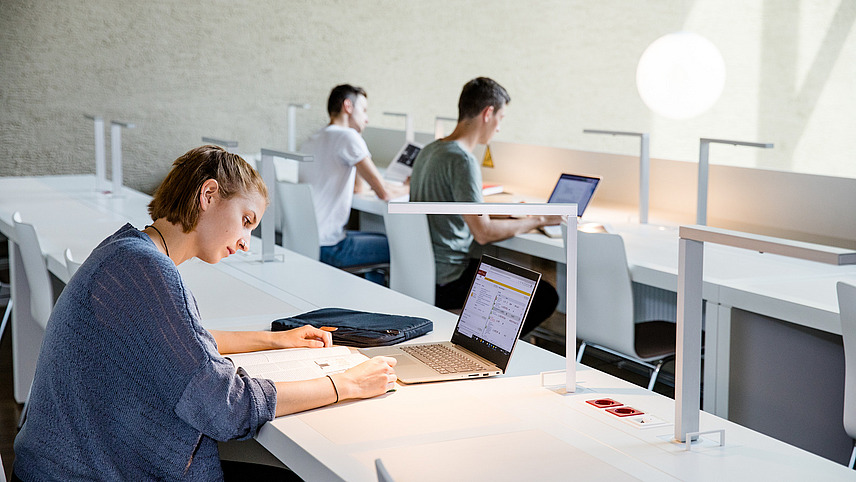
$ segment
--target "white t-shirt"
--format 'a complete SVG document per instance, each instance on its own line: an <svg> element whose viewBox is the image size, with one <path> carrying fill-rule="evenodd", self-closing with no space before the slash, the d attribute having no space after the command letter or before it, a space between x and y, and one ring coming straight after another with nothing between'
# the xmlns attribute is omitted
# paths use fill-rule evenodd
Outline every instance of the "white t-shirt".
<svg viewBox="0 0 856 482"><path fill-rule="evenodd" d="M301 151L314 156L314 161L300 164L298 176L299 182L312 185L313 198L321 246L333 246L345 238L344 228L349 219L356 173L355 164L370 156L367 145L359 133L354 128L328 125L313 135L302 147Z"/></svg>

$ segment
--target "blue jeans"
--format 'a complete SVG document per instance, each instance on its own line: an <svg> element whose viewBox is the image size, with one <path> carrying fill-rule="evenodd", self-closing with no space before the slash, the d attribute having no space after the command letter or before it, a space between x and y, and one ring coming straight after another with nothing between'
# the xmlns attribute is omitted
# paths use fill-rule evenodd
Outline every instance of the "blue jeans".
<svg viewBox="0 0 856 482"><path fill-rule="evenodd" d="M321 246L320 251L320 260L324 263L340 268L360 265L385 263L389 263L389 250L386 236L382 234L357 231L346 231L346 238L332 246ZM366 273L365 278L378 284L384 284L385 274L374 272Z"/></svg>

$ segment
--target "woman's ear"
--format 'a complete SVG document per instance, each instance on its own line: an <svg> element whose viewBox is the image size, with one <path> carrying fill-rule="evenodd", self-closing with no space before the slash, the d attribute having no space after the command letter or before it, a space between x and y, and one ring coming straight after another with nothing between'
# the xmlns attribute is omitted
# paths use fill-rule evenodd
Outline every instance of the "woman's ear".
<svg viewBox="0 0 856 482"><path fill-rule="evenodd" d="M208 179L203 184L200 190L200 208L205 211L219 195L219 183L214 179Z"/></svg>

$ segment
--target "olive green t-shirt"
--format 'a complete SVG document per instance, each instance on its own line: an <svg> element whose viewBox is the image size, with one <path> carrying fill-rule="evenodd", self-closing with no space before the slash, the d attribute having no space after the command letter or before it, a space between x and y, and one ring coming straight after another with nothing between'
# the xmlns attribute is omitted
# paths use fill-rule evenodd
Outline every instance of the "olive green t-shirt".
<svg viewBox="0 0 856 482"><path fill-rule="evenodd" d="M416 202L482 202L482 179L480 169L476 158L456 141L445 141L439 140L431 143L423 148L414 163L410 184L410 200ZM473 237L466 223L461 215L428 215L428 221L431 234L436 267L436 283L442 285L455 280L461 276L469 261L469 253Z"/></svg>

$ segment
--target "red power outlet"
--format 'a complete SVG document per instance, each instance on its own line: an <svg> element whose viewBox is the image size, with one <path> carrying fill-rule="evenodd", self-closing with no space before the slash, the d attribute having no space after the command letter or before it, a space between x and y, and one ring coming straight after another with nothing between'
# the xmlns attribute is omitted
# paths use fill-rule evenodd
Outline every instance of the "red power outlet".
<svg viewBox="0 0 856 482"><path fill-rule="evenodd" d="M623 417L643 414L644 412L638 410L631 407L625 406L621 406L614 408L608 408L606 411L610 413L619 417Z"/></svg>
<svg viewBox="0 0 856 482"><path fill-rule="evenodd" d="M596 407L600 408L604 408L615 407L623 405L623 404L614 400L607 398L600 399L588 400L586 402Z"/></svg>

